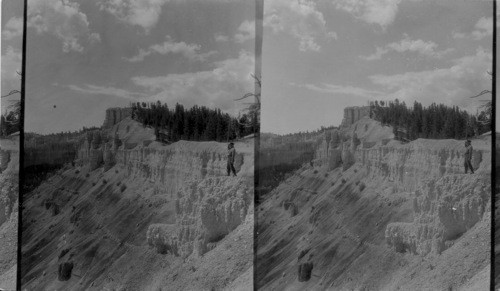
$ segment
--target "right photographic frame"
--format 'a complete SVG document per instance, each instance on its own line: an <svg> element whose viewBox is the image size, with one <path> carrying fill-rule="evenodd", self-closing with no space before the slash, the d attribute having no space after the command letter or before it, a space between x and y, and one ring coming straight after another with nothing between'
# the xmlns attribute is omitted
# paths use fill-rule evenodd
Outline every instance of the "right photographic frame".
<svg viewBox="0 0 500 291"><path fill-rule="evenodd" d="M262 95L261 128L256 194L255 287L259 290L488 290L494 286L491 263L492 253L492 152L494 56L493 38L495 9L494 1L306 1L269 0L264 2L262 62Z"/></svg>

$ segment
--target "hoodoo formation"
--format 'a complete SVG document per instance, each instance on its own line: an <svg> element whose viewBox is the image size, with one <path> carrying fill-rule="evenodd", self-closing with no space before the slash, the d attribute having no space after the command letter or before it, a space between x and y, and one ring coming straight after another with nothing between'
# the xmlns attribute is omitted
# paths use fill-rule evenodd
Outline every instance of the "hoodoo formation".
<svg viewBox="0 0 500 291"><path fill-rule="evenodd" d="M76 148L73 164L67 163L31 192L26 194L23 218L23 267L22 288L44 290L184 290L215 290L241 288L251 289L253 264L253 137L235 141L237 155L234 163L239 177L226 177L227 143L181 141L166 145L155 140L154 130L132 120L125 109L108 109L103 129L87 132L81 136Z"/></svg>
<svg viewBox="0 0 500 291"><path fill-rule="evenodd" d="M491 134L480 136L472 140L474 148L472 160L475 174L464 174L464 141L450 139L444 140L420 139L405 143L395 140L391 128L371 119L360 107L346 108L341 128L325 130L315 137L314 157L289 174L277 186L264 196L258 208L258 229L256 273L257 286L263 290L489 290L490 256L491 182Z"/></svg>

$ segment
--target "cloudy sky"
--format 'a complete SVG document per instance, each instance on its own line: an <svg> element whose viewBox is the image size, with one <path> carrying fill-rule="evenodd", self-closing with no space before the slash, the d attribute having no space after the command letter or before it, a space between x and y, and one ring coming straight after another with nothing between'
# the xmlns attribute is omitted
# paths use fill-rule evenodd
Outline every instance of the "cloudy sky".
<svg viewBox="0 0 500 291"><path fill-rule="evenodd" d="M130 102L159 100L173 106L178 102L188 107L196 104L219 108L235 116L244 105L233 100L253 90L253 81L250 75L254 70L255 9L253 1L203 0L102 0L96 1L74 0L28 0L26 131L45 133L80 129L84 126L102 126L106 107L127 106ZM16 73L9 66L20 60L20 42L22 23L22 10L12 8L6 11L7 2L23 2L19 1L3 1L2 30L2 95L8 88L3 74L11 74L10 79L14 79Z"/></svg>
<svg viewBox="0 0 500 291"><path fill-rule="evenodd" d="M21 73L22 47L22 18L13 16L22 16L22 1L2 1L1 20L2 25L1 48L1 95L3 96L14 90L20 90L21 80L19 73ZM20 94L14 94L5 98L1 98L0 107L3 113L8 108L12 101L20 99Z"/></svg>
<svg viewBox="0 0 500 291"><path fill-rule="evenodd" d="M342 119L344 107L368 105L369 100L392 100L396 98L409 104L417 100L426 106L434 102L459 106L474 113L481 102L469 97L491 87L491 79L487 72L492 69L492 1L420 0L403 1L399 0L320 0L316 1L304 0L266 0L264 7L264 25L262 73L262 132L286 133L316 129L323 125L339 125ZM485 100L492 95L483 95Z"/></svg>

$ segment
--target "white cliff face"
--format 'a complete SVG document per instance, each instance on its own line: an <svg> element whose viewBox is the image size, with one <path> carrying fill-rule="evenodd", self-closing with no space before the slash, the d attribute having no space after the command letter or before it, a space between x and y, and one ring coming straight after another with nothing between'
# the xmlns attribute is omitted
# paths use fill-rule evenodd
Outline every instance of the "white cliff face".
<svg viewBox="0 0 500 291"><path fill-rule="evenodd" d="M239 149L237 144L237 152L234 165L239 177L227 177L227 151L225 144L214 142L193 142L181 141L165 147L155 142L144 146L140 145L128 150L117 135L112 139L93 134L89 140L85 140L78 152L78 165L88 165L92 171L101 167L104 173L116 165L126 170L127 179L136 180L146 180L154 184L165 197L175 200L175 210L176 218L174 224L154 224L149 227L147 235L148 243L162 253L167 251L186 258L192 254L199 256L211 250L217 242L221 240L245 220L253 201L253 148L246 144L244 149Z"/></svg>
<svg viewBox="0 0 500 291"><path fill-rule="evenodd" d="M235 142L237 155L235 159L236 177L227 177L227 144L214 142L195 142L181 141L168 145L153 141L155 137L129 118L108 129L94 133L90 133L81 140L74 167L67 165L33 191L26 202L26 216L33 219L25 222L26 236L25 255L30 258L30 264L26 266L25 282L27 287L47 289L60 288L67 289L76 288L119 289L127 287L136 290L155 290L163 286L177 286L172 288L178 290L200 290L200 286L221 289L243 274L251 265L252 252L251 239L253 233L248 227L253 224L253 167L254 153L253 138ZM70 259L74 261L76 269L82 273L89 272L87 276L66 282L64 286L54 276L42 276L43 270L54 268ZM48 245L42 257L35 254L41 240ZM98 256L112 256L105 260L89 259L96 251ZM223 265L218 269L210 268L209 259ZM123 276L114 277L112 282L106 275L126 272ZM59 257L65 247L75 253ZM192 274L198 274L200 281L192 282ZM241 248L231 249L242 237L245 241L238 242ZM106 270L100 273L92 272L98 269ZM229 272L227 268L235 269Z"/></svg>
<svg viewBox="0 0 500 291"><path fill-rule="evenodd" d="M105 122L104 120L103 128L109 128L113 126L126 118L131 116L132 112L132 108L110 108L106 110Z"/></svg>
<svg viewBox="0 0 500 291"><path fill-rule="evenodd" d="M390 223L387 227L385 235L388 244L395 247L396 251L403 252L407 251L424 256L430 253L440 254L445 250L457 239L483 219L485 212L490 212L491 204L489 194L491 190L487 177L479 178L475 176L460 175L448 175L438 179L427 179L420 183L419 188L411 194L413 202L414 220L409 223Z"/></svg>
<svg viewBox="0 0 500 291"><path fill-rule="evenodd" d="M351 125L325 135L317 145L314 165L305 165L268 194L268 198L259 207L259 250L257 256L257 280L259 288L278 288L322 290L366 289L383 290L426 290L458 288L466 283L465 279L456 280L460 275L470 279L489 266L489 250L481 247L489 240L489 218L491 214L490 181L491 139L487 136L472 140L474 149L472 163L476 174L464 174L464 142L455 140L431 140L421 139L404 144L392 139L392 130L364 117ZM314 263L311 280L297 284L297 268L306 263ZM453 265L463 260L463 269L450 268L445 272L438 271L439 266ZM424 266L421 257L430 265Z"/></svg>
<svg viewBox="0 0 500 291"><path fill-rule="evenodd" d="M488 141L480 140L475 141L476 146L473 152L472 163L476 173L474 176L464 175L464 148L463 141L449 140L430 140L420 139L407 144L402 144L394 141L386 145L376 144L368 148L358 147L361 143L355 131L351 135L350 141L342 143L336 148L330 150L328 155L317 155L324 160L327 159L330 171L341 166L344 172L356 162L367 169L367 179L391 181L397 191L407 192L414 202L414 221L409 223L396 222L388 225L385 234L387 243L400 252L408 251L415 254L426 255L431 252L439 254L449 246L445 243L454 240L459 237L483 218L483 213L491 208L489 195L490 191L489 180L491 154ZM320 147L317 151L325 151Z"/></svg>

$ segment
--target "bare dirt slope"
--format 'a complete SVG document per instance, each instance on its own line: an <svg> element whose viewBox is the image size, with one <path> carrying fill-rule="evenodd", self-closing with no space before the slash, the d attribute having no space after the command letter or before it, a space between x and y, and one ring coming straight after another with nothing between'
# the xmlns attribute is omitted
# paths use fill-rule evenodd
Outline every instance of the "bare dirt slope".
<svg viewBox="0 0 500 291"><path fill-rule="evenodd" d="M47 180L25 198L25 209L23 225L23 261L22 288L28 290L217 290L233 286L242 290L251 290L253 276L247 276L252 272L253 254L253 138L234 143L238 154L235 164L239 177L226 177L227 144L214 142L194 142L180 141L167 146L153 141L154 136L150 130L127 118L106 131L87 136L82 141L74 167L68 165ZM58 279L59 267L64 263L73 263L71 278L65 282Z"/></svg>
<svg viewBox="0 0 500 291"><path fill-rule="evenodd" d="M325 136L325 140L318 148L317 158L312 165L306 164L271 192L257 210L258 226L256 281L261 290L489 290L489 284L491 199L490 201L491 142L490 135L472 141L474 148L473 164L476 169L475 175L463 174L463 141L449 140L418 140L405 144L389 139L391 133L368 119L363 119L349 127Z"/></svg>
<svg viewBox="0 0 500 291"><path fill-rule="evenodd" d="M18 207L19 155L19 135L12 136L0 139L0 288L7 290L16 290L17 261L17 247Z"/></svg>

